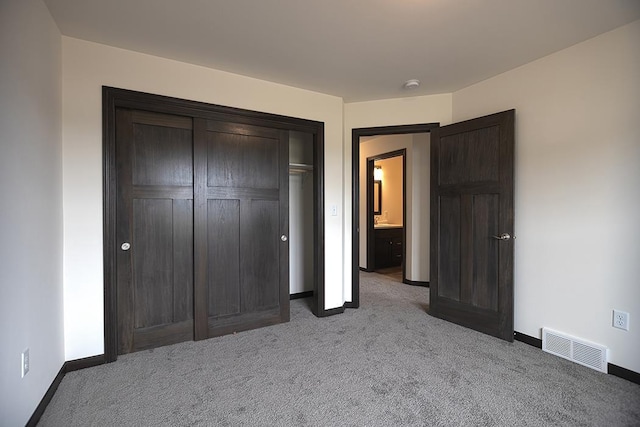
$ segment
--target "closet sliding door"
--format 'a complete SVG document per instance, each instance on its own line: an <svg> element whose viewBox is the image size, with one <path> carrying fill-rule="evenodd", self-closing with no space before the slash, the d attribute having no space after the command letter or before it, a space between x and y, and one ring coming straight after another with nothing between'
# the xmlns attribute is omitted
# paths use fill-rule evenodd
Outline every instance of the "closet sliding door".
<svg viewBox="0 0 640 427"><path fill-rule="evenodd" d="M127 353L193 339L193 142L192 119L187 117L123 109L116 111L116 174L117 192L116 207L117 321L119 354Z"/></svg>
<svg viewBox="0 0 640 427"><path fill-rule="evenodd" d="M226 121L195 119L195 126L195 281L196 339L200 339L287 321L289 317L288 186L288 131Z"/></svg>
<svg viewBox="0 0 640 427"><path fill-rule="evenodd" d="M115 110L115 165L116 209L115 234L117 353L122 354L194 339L200 339L289 321L288 166L288 131L253 125L122 108Z"/></svg>

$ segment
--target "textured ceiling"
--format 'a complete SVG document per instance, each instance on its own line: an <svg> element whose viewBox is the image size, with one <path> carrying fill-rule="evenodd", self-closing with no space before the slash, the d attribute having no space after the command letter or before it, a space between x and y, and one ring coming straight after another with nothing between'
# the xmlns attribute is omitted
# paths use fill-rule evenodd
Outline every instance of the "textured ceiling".
<svg viewBox="0 0 640 427"><path fill-rule="evenodd" d="M452 92L613 29L640 18L640 0L323 0L319 1L301 0L44 0L64 35L200 65L341 97L347 102ZM413 77L422 81L421 88L411 91L402 90L402 82Z"/></svg>

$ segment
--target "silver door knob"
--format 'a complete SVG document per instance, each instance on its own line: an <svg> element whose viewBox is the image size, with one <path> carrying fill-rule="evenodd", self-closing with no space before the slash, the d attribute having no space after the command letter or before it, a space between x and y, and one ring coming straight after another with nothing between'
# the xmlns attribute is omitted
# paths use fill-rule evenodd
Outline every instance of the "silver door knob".
<svg viewBox="0 0 640 427"><path fill-rule="evenodd" d="M128 251L129 250L131 246L130 243L126 242L121 245L121 249L124 251Z"/></svg>
<svg viewBox="0 0 640 427"><path fill-rule="evenodd" d="M511 239L511 235L508 233L502 233L502 234L498 236L494 235L491 237L497 240L504 240L506 241Z"/></svg>
<svg viewBox="0 0 640 427"><path fill-rule="evenodd" d="M289 239L288 238L287 236L283 234L281 237L281 241L285 242Z"/></svg>

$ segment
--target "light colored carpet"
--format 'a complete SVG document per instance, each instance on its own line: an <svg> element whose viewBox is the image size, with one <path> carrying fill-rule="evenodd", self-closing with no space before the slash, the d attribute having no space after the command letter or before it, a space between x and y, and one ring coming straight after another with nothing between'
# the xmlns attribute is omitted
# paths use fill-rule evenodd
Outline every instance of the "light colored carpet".
<svg viewBox="0 0 640 427"><path fill-rule="evenodd" d="M545 426L549 425L640 426L640 386L619 378L601 373L548 354L522 343L508 343L429 316L425 313L429 289L398 284L379 274L361 273L361 308L323 319L313 317L305 299L292 301L289 323L198 342L190 342L122 356L114 363L67 374L41 420L40 426L415 426Z"/></svg>

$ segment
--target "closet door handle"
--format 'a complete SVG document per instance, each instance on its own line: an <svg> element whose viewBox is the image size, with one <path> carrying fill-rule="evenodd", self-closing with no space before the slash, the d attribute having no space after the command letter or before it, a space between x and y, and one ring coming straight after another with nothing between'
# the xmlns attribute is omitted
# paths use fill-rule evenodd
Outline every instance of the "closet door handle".
<svg viewBox="0 0 640 427"><path fill-rule="evenodd" d="M492 238L498 240L502 240L507 241L505 240L509 240L513 237L508 233L503 233L499 236L493 235Z"/></svg>
<svg viewBox="0 0 640 427"><path fill-rule="evenodd" d="M130 243L126 242L121 244L121 250L126 251L128 251L129 250L131 246Z"/></svg>
<svg viewBox="0 0 640 427"><path fill-rule="evenodd" d="M285 242L289 239L288 238L287 236L283 234L280 239L281 239L281 241Z"/></svg>

